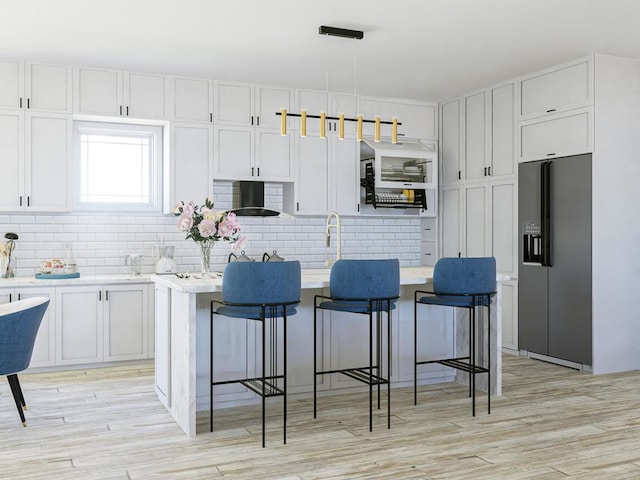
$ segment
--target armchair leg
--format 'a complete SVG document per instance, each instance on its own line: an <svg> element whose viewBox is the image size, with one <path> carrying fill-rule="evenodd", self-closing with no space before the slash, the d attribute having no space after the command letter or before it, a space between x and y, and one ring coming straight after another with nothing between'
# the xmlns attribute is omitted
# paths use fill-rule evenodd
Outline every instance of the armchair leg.
<svg viewBox="0 0 640 480"><path fill-rule="evenodd" d="M16 406L23 425L25 427L27 426L23 410L27 407L26 406L22 392L19 382L17 374L12 374L7 376L8 383L9 383Z"/></svg>

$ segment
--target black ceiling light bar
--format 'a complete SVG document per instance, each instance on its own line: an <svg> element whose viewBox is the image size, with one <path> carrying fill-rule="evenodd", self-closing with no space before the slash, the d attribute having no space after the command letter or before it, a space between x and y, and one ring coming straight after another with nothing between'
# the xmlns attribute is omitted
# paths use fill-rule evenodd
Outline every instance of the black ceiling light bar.
<svg viewBox="0 0 640 480"><path fill-rule="evenodd" d="M326 26L319 26L319 34L326 35L341 37L345 38L358 39L358 40L363 39L364 35L364 31L346 29L334 27Z"/></svg>

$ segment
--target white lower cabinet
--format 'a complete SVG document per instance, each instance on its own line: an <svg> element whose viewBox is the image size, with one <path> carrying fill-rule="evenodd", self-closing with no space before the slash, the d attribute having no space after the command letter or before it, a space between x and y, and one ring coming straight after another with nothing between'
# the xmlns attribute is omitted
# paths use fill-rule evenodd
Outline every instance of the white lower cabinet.
<svg viewBox="0 0 640 480"><path fill-rule="evenodd" d="M0 304L3 304L34 297L45 297L49 298L50 302L49 306L41 322L35 342L29 368L44 367L55 366L55 290L51 288L39 287L40 288L16 289L12 288L8 289L0 289Z"/></svg>
<svg viewBox="0 0 640 480"><path fill-rule="evenodd" d="M149 358L149 304L147 284L120 285L107 285L55 287L55 365L85 364Z"/></svg>

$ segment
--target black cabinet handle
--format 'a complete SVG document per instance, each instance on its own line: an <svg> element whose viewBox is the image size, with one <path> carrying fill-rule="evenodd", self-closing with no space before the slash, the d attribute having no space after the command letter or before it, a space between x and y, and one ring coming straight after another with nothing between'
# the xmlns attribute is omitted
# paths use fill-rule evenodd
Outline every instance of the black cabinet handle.
<svg viewBox="0 0 640 480"><path fill-rule="evenodd" d="M491 166L489 166L488 169L488 176L491 176Z"/></svg>
<svg viewBox="0 0 640 480"><path fill-rule="evenodd" d="M9 293L9 303L13 302L12 301L12 295L13 294Z"/></svg>
<svg viewBox="0 0 640 480"><path fill-rule="evenodd" d="M461 180L461 172L459 169L458 174L458 179Z"/></svg>
<svg viewBox="0 0 640 480"><path fill-rule="evenodd" d="M210 122L213 122L213 115L214 114L210 113Z"/></svg>
<svg viewBox="0 0 640 480"><path fill-rule="evenodd" d="M23 100L21 96L19 99L19 108L22 108L23 104Z"/></svg>
<svg viewBox="0 0 640 480"><path fill-rule="evenodd" d="M20 196L19 199L19 206L22 206L23 204L23 200L22 198L24 197Z"/></svg>
<svg viewBox="0 0 640 480"><path fill-rule="evenodd" d="M296 202L296 211L299 211L299 202Z"/></svg>
<svg viewBox="0 0 640 480"><path fill-rule="evenodd" d="M27 98L27 109L30 109L30 98Z"/></svg>
<svg viewBox="0 0 640 480"><path fill-rule="evenodd" d="M109 301L109 291L107 290L105 290L105 300L108 301Z"/></svg>
<svg viewBox="0 0 640 480"><path fill-rule="evenodd" d="M257 176L260 176L260 167L257 167Z"/></svg>
<svg viewBox="0 0 640 480"><path fill-rule="evenodd" d="M554 109L550 109L545 112L550 113L551 113L556 111L555 107Z"/></svg>
<svg viewBox="0 0 640 480"><path fill-rule="evenodd" d="M126 116L129 116L129 106L127 106L126 109Z"/></svg>
<svg viewBox="0 0 640 480"><path fill-rule="evenodd" d="M557 154L555 153L549 153L545 155L549 156L554 156Z"/></svg>
<svg viewBox="0 0 640 480"><path fill-rule="evenodd" d="M251 124L253 127L254 123L254 118L255 117L251 116Z"/></svg>
<svg viewBox="0 0 640 480"><path fill-rule="evenodd" d="M487 167L484 167L484 176L487 176Z"/></svg>
<svg viewBox="0 0 640 480"><path fill-rule="evenodd" d="M251 176L254 176L254 167L252 167L251 170Z"/></svg>
<svg viewBox="0 0 640 480"><path fill-rule="evenodd" d="M102 299L102 292L103 291L99 290L99 301L103 300Z"/></svg>
<svg viewBox="0 0 640 480"><path fill-rule="evenodd" d="M30 196L27 196L27 207L31 206L30 205Z"/></svg>
<svg viewBox="0 0 640 480"><path fill-rule="evenodd" d="M21 295L22 294L18 293L18 301L21 300Z"/></svg>
<svg viewBox="0 0 640 480"><path fill-rule="evenodd" d="M119 115L122 116L122 106L123 105L119 106Z"/></svg>
<svg viewBox="0 0 640 480"><path fill-rule="evenodd" d="M256 118L256 125L259 126L260 124L260 119L259 121L260 117L258 115Z"/></svg>

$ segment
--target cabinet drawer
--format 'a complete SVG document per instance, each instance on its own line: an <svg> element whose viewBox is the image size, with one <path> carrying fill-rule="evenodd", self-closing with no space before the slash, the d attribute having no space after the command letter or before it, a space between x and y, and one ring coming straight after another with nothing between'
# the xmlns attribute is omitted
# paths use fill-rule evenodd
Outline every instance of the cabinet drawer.
<svg viewBox="0 0 640 480"><path fill-rule="evenodd" d="M519 124L520 150L520 161L525 161L579 154L591 152L593 143L593 114L591 109L587 108L571 113L547 119Z"/></svg>
<svg viewBox="0 0 640 480"><path fill-rule="evenodd" d="M436 242L424 241L421 244L421 265L434 266L436 259Z"/></svg>
<svg viewBox="0 0 640 480"><path fill-rule="evenodd" d="M593 87L591 62L589 58L577 62L548 70L521 80L520 85L520 106L519 110L520 120L551 114L591 105L593 101Z"/></svg>

